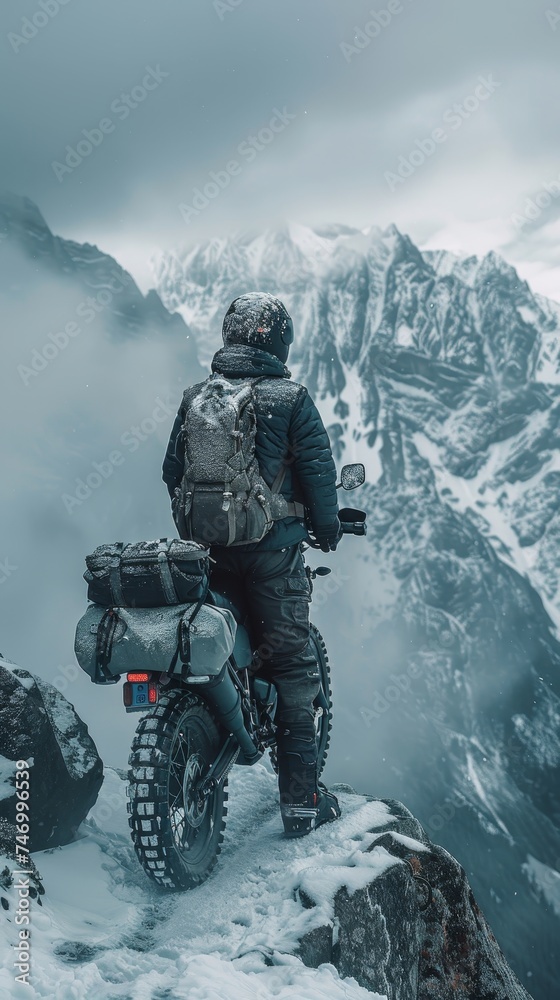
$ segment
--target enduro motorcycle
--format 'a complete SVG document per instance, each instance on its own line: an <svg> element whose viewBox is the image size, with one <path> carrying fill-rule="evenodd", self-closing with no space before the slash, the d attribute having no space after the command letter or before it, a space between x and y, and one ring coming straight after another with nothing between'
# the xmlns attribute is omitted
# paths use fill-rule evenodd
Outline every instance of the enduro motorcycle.
<svg viewBox="0 0 560 1000"><path fill-rule="evenodd" d="M237 608L225 596L211 591L206 600L228 608L238 620L234 650L217 677L200 676L170 677L156 672L128 673L122 692L125 710L147 712L138 725L129 758L128 809L132 839L139 860L149 878L168 891L194 889L207 878L216 863L224 836L228 775L234 764L249 766L259 761L268 750L275 770L275 718L277 695L274 684L251 672L252 652L247 631ZM326 762L332 723L330 670L326 646L317 628L311 624L311 640L319 667L320 689L315 702L315 722L319 775ZM366 535L366 512L348 507L338 512L344 534ZM338 487L354 489L366 480L363 464L344 465ZM314 578L331 573L327 567L305 568L312 589ZM302 548L319 548L310 534Z"/></svg>

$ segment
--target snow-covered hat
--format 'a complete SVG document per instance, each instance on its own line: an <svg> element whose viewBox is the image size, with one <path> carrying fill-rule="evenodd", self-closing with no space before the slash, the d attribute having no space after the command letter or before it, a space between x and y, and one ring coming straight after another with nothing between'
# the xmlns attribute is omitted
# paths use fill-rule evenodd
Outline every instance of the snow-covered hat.
<svg viewBox="0 0 560 1000"><path fill-rule="evenodd" d="M265 350L275 355L284 363L287 359L290 345L293 340L293 326L291 318L282 302L271 294L263 292L251 292L242 295L233 300L225 315L222 328L223 341L226 346L237 344L252 346Z"/></svg>

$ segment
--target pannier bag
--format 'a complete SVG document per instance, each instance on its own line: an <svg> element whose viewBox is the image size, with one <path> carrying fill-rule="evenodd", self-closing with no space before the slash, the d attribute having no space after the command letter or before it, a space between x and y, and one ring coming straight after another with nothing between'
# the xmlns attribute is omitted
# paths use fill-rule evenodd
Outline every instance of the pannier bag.
<svg viewBox="0 0 560 1000"><path fill-rule="evenodd" d="M109 606L149 608L193 602L206 597L209 579L209 566L208 549L196 542L165 538L156 540L126 544L118 542L101 545L90 555L86 557L87 568L83 576L88 585L88 599L100 605Z"/></svg>
<svg viewBox="0 0 560 1000"><path fill-rule="evenodd" d="M210 676L217 675L232 652L235 640L236 622L231 612L227 609L199 603L179 604L167 607L143 608L104 607L98 604L90 604L77 625L74 646L76 658L81 667L95 683L113 682L129 671L158 671L185 677L189 675Z"/></svg>

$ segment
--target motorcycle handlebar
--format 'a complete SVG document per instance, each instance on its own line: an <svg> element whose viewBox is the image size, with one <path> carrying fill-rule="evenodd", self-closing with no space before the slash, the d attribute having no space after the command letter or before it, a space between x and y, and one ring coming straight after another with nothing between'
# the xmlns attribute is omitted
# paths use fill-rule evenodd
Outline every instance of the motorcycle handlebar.
<svg viewBox="0 0 560 1000"><path fill-rule="evenodd" d="M367 533L367 523L363 521L350 522L342 521L341 526L343 534L352 534L360 536L365 536Z"/></svg>
<svg viewBox="0 0 560 1000"><path fill-rule="evenodd" d="M341 529L343 534L353 534L359 536L365 536L367 533L366 512L353 508L341 508L338 513ZM321 547L312 536L308 535L307 539L307 543L310 547L319 549Z"/></svg>

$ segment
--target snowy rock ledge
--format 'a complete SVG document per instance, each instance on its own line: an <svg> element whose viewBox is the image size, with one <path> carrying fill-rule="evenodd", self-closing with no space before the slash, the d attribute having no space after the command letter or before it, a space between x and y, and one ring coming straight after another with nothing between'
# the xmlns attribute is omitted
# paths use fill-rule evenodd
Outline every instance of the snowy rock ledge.
<svg viewBox="0 0 560 1000"><path fill-rule="evenodd" d="M95 802L103 780L103 765L86 726L63 695L49 683L0 657L0 853L13 854L15 847L15 789L16 761L27 761L29 776L29 841L27 846L33 851L54 847L69 842Z"/></svg>
<svg viewBox="0 0 560 1000"><path fill-rule="evenodd" d="M168 895L154 888L136 861L127 820L125 784L115 769L107 768L99 797L71 844L36 852L30 922L32 947L29 986L14 983L13 951L17 938L17 886L10 858L0 858L0 998L53 1000L342 1000L526 1000L531 999L513 976L471 894L462 869L446 852L430 843L418 823L401 804L358 795L346 785L336 788L343 810L342 818L295 842L283 837L275 775L261 762L250 768L234 768L230 776L228 819L222 853L211 877L194 891ZM430 883L433 900L427 907L429 891L418 875Z"/></svg>
<svg viewBox="0 0 560 1000"><path fill-rule="evenodd" d="M430 1000L434 998L464 1000L531 1000L509 967L471 891L464 870L452 856L430 842L420 824L400 802L382 800L391 814L385 825L366 831L345 866L327 861L321 868L305 868L295 893L304 907L317 910L317 925L305 933L296 952L306 965L317 968L325 962L334 965L341 977L352 977L363 987L393 1000Z"/></svg>

